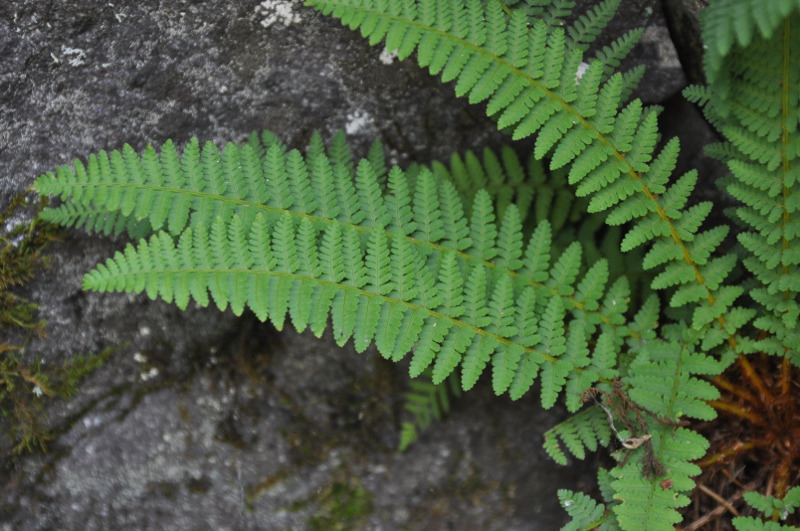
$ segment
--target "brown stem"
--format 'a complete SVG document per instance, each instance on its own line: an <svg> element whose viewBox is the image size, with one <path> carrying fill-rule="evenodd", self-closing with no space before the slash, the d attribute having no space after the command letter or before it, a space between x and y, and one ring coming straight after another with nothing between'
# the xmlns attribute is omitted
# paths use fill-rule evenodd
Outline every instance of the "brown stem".
<svg viewBox="0 0 800 531"><path fill-rule="evenodd" d="M773 475L775 482L775 497L781 499L785 497L789 488L790 478L790 472L792 463L795 457L792 453L786 453L783 457L773 473ZM777 511L776 514L772 516L777 516Z"/></svg>
<svg viewBox="0 0 800 531"><path fill-rule="evenodd" d="M744 374L758 391L762 400L766 402L771 402L774 398L767 388L755 369L745 356L739 356L738 361Z"/></svg>
<svg viewBox="0 0 800 531"><path fill-rule="evenodd" d="M738 406L730 403L718 400L708 402L711 406L718 410L724 411L749 421L754 424L762 426L766 426L765 422L757 415Z"/></svg>
<svg viewBox="0 0 800 531"><path fill-rule="evenodd" d="M781 391L782 395L788 395L790 391L792 379L792 367L789 361L788 357L784 357L782 361L781 370Z"/></svg>
<svg viewBox="0 0 800 531"><path fill-rule="evenodd" d="M711 497L735 516L739 516L739 513L731 503L727 501L718 494L702 484L698 484L698 488L709 496Z"/></svg>
<svg viewBox="0 0 800 531"><path fill-rule="evenodd" d="M739 454L761 446L765 446L767 443L763 441L742 443L741 441L736 441L733 446L717 453L697 463L701 467L705 467Z"/></svg>
<svg viewBox="0 0 800 531"><path fill-rule="evenodd" d="M716 386L754 405L759 403L757 397L745 389L732 383L718 375L712 381Z"/></svg>

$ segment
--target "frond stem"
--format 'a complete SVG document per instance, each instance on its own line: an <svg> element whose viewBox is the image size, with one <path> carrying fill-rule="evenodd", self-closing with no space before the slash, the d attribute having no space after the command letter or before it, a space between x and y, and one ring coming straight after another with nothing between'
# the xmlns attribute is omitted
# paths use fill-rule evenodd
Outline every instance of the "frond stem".
<svg viewBox="0 0 800 531"><path fill-rule="evenodd" d="M533 355L549 363L555 363L559 358L486 330L454 317L449 316L427 307L408 301L387 296L350 285L306 275L265 269L209 268L192 268L190 269L157 269L147 270L146 273L157 275L173 275L181 273L208 274L217 274L221 273L254 275L252 274L262 274L290 278L306 282L311 282L324 286L331 286L342 291L351 291L366 297L377 298L387 303L402 305L411 310L421 310L436 319L449 321L456 327L471 329L475 334L492 338L499 343L505 345L518 345L527 353ZM121 273L113 276L117 278L133 275L136 273ZM612 380L602 377L597 380L608 384L613 384ZM575 367L571 370L582 372L586 369Z"/></svg>
<svg viewBox="0 0 800 531"><path fill-rule="evenodd" d="M765 426L764 421L756 415L740 407L730 403L719 400L712 400L707 403L718 410L721 410L747 420L756 425Z"/></svg>
<svg viewBox="0 0 800 531"><path fill-rule="evenodd" d="M712 379L712 382L718 387L725 390L754 405L759 403L758 399L754 395L743 388L732 383L723 378L720 374Z"/></svg>
<svg viewBox="0 0 800 531"><path fill-rule="evenodd" d="M206 192L146 184L130 183L70 183L62 188L92 187L97 188L105 187L124 188L130 188L138 190L147 190L161 193L166 192L195 197L238 206L257 209L267 213L276 213L285 214L298 219L306 219L320 226L334 222L363 234L379 229L374 227L364 226L340 220L299 212L284 208ZM593 310L587 309L584 304L572 295L565 295L560 293L554 288L533 280L524 278L521 273L497 265L496 263L478 258L466 252L426 240L382 230L388 239L404 237L416 247L426 247L437 252L454 251L458 257L469 263L478 263L489 269L511 277L515 282L522 281L525 285L540 289L548 289L552 295L560 297L567 302L575 309L598 315L602 322L616 329L621 325L615 324L610 316L604 314L601 309ZM627 336L633 338L638 337L628 330Z"/></svg>

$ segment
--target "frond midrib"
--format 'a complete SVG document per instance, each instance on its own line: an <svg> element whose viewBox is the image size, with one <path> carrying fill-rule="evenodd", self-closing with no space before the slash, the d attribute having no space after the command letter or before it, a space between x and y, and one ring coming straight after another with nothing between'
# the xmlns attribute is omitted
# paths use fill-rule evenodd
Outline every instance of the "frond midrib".
<svg viewBox="0 0 800 531"><path fill-rule="evenodd" d="M344 228L351 228L357 232L367 234L377 230L373 227L364 226L326 217L300 212L294 210L201 191L141 183L119 182L94 182L88 183L72 182L58 185L65 190L71 188L105 188L131 189L164 193L171 193L256 209L262 211L289 215L295 219L306 219L318 225L338 224ZM438 252L453 252L467 263L479 264L489 270L493 270L509 277L516 283L523 282L526 286L549 290L552 295L568 300L574 309L598 315L603 323L616 329L622 326L613 322L612 318L602 312L602 305L596 310L590 310L572 295L560 294L557 289L523 276L520 272L503 267L460 250L408 235L403 235L410 243L418 247L425 247ZM399 237L397 233L381 230L390 239ZM636 337L629 329L625 335L632 337Z"/></svg>
<svg viewBox="0 0 800 531"><path fill-rule="evenodd" d="M790 248L790 242L786 236L787 228L790 222L790 216L786 206L791 190L786 184L790 169L789 153L790 135L788 124L790 110L789 97L790 70L791 62L790 54L791 44L791 16L787 16L784 22L783 32L782 69L781 106L781 144L780 149L782 174L781 178L783 186L782 191L783 204L782 229L782 246L785 252ZM784 292L784 297L788 300L793 296L787 288ZM788 274L788 267L784 264L781 271L784 275Z"/></svg>
<svg viewBox="0 0 800 531"><path fill-rule="evenodd" d="M516 345L523 349L526 353L535 355L543 361L550 363L556 363L560 358L545 353L479 327L462 320L410 301L395 298L354 286L299 273L292 273L259 268L229 268L213 268L149 268L145 271L130 271L106 274L97 273L106 283L111 279L123 279L127 277L135 277L142 274L153 275L173 275L186 274L191 275L214 274L249 275L264 275L288 278L314 283L323 286L329 286L341 291L348 291L372 298L381 300L386 303L404 306L411 310L421 310L437 320L447 320L457 327L470 329L478 335L491 338L504 345ZM586 369L575 366L572 370L582 372ZM599 381L609 383L611 381L600 377Z"/></svg>

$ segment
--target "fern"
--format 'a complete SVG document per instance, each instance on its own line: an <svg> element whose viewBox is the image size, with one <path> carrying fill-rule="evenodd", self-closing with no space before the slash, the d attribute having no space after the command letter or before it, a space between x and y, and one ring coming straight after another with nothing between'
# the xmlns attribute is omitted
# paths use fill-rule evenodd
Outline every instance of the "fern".
<svg viewBox="0 0 800 531"><path fill-rule="evenodd" d="M607 445L612 431L621 447L615 454L620 463L609 472L613 499L610 506L621 529L672 529L681 519L678 509L690 501L685 495L695 487L692 477L700 473L700 468L691 462L702 457L709 443L697 433L680 426L683 417L709 420L717 415L707 402L718 397L720 393L701 376L717 374L720 370L719 362L694 350L696 339L690 329L676 327L665 330L668 340L658 339L644 332L638 354L628 368L622 380L627 386L627 395L621 393L619 384L611 391L594 391L597 407L586 409L547 432L545 436L545 448L556 461L565 464L566 459L555 438L559 436L573 455L583 459L586 449L595 450L599 444ZM635 319L646 329L649 319L658 313L657 309L647 304Z"/></svg>
<svg viewBox="0 0 800 531"><path fill-rule="evenodd" d="M674 277L672 306L694 308L687 316L696 330L713 329L732 350L737 344L732 335L743 323L726 321L725 316L743 290L725 283L729 270L709 258L727 234L726 226L700 231L711 204L700 205L687 216L682 209L695 185L696 175L691 172L670 185L669 178L676 165L678 140L671 141L657 154L657 109L645 109L637 99L625 105L623 95L631 88L630 79L619 74L607 75L602 60L592 58L580 79L575 77L583 58L582 46L568 46L568 29L547 19L534 18L550 11L533 1L526 11L512 11L507 16L500 1L491 0L482 7L480 2L452 3L441 0L368 2L364 0L315 0L307 2L352 28L357 29L374 44L384 39L387 50L396 51L402 60L416 50L418 63L446 81L454 81L457 95L468 96L471 103L487 101L487 113L497 118L499 128L511 130L515 140L537 133L533 155L538 159L549 156L552 171L569 164L568 181L577 186L578 197L589 196L589 212L608 212L610 224L634 223L623 240L623 250L649 245L643 264L646 269L670 267L687 269L690 273ZM723 258L723 266L735 259ZM528 27L528 12L533 17Z"/></svg>
<svg viewBox="0 0 800 531"><path fill-rule="evenodd" d="M702 24L703 38L706 48L706 54L704 58L704 66L709 82L715 81L722 67L723 61L736 44L742 48L749 46L756 35L766 38L771 37L777 28L781 25L792 10L800 9L800 0L718 0L711 3L702 15Z"/></svg>
<svg viewBox="0 0 800 531"><path fill-rule="evenodd" d="M86 278L87 289L143 291L185 307L191 298L204 305L214 302L221 310L230 307L237 315L249 306L257 316L283 326L287 313L297 329L321 334L330 311L337 340L341 345L352 337L359 352L374 340L383 355L399 360L417 343L411 362L412 377L433 366L433 381L438 384L460 365L464 389L471 388L484 370L491 366L495 391L519 398L529 390L541 369L544 405L551 407L560 392L578 377L583 386L597 381L598 371L582 369L591 354L613 364L613 348L623 339L615 330L616 314L625 311L622 303L610 311L601 305L605 296L617 298L628 289L620 282L606 294L607 268L603 260L580 276L580 245L572 244L550 266L551 230L547 221L537 226L526 248L520 236L521 223L517 208L509 205L499 227L487 192L476 193L470 220L465 219L463 204L447 181L436 182L429 170L419 170L413 187L402 171L393 167L388 176L386 201L371 163L362 159L355 167L355 182L331 182L333 174L349 175L350 159L335 145L329 158L314 137L308 158L273 143L259 159L256 147L228 144L221 153L213 145L190 142L181 157L168 142L159 157L151 146L139 159L131 149L90 157L86 166L79 162L37 180L39 191L71 197L71 201L137 216L137 205L145 203L155 188L174 203L169 212L180 211L186 227L175 244L170 234L184 225L176 220L171 223L155 208L146 218L152 227L168 229L120 254ZM177 164L200 174L183 180L183 188L170 188L160 177ZM602 328L612 340L599 343L604 351L589 353L588 339ZM338 198L313 200L312 188L341 190ZM580 358L563 357L567 342L583 353ZM116 173L104 173L104 160L115 161ZM50 220L65 211L63 206L43 214ZM581 325L565 331L564 324L579 317ZM536 301L552 299L545 308ZM445 224L442 212L452 213Z"/></svg>
<svg viewBox="0 0 800 531"><path fill-rule="evenodd" d="M409 384L410 388L406 396L406 402L404 408L413 415L413 420L402 422L400 440L398 447L399 451L404 451L417 440L420 431L428 428L433 420L440 421L445 414L449 412L451 397L456 398L461 395L461 387L457 379L452 375L444 382L436 385L430 381L430 374L426 374L420 378L412 380Z"/></svg>
<svg viewBox="0 0 800 531"><path fill-rule="evenodd" d="M629 289L623 277L607 289L609 270L604 259L585 269L581 265L581 245L575 241L554 259L550 257L552 232L547 220L539 224L523 247L520 216L515 206L509 205L498 228L487 192L476 192L469 220L454 188L425 169L417 171L413 187L402 170L390 169L384 194L370 163L364 159L354 166L335 144L327 155L314 139L307 158L274 144L263 150L263 181L275 188L259 191L242 177L253 169L232 166L226 177L236 195L228 196L228 189L209 192L161 187L178 202L182 193L200 199L187 208L186 227L176 240L164 229L128 247L87 275L84 287L91 290L141 292L185 308L191 300L241 314L247 306L259 317L282 328L288 318L299 331L308 328L320 336L331 319L334 336L339 345L352 339L358 352L374 342L381 354L396 361L413 350L410 367L413 377L431 369L434 384L442 382L460 366L462 388L469 389L490 366L495 393L508 392L515 400L527 392L539 376L541 403L550 408L565 389L568 410L578 411L581 392L599 382L607 387L617 375L617 352L624 340L645 342L649 314L659 312L646 305L639 314L637 327L623 327ZM36 181L40 190L74 195L97 209L116 189L90 159L87 171L65 167ZM604 416L586 412L554 431L575 454L608 442ZM311 187L309 167L332 168L318 172L316 186L336 189L324 179L336 171L355 176L348 186L352 204L337 211L335 205L294 197ZM130 193L131 185L119 186L128 192L127 201L137 204L152 189L150 174L142 172L136 182L142 194ZM213 146L197 150L195 140L188 147L189 158L202 161L204 152L219 153ZM144 167L128 149L108 159L129 159L128 168ZM222 160L241 150L257 152L253 147L229 144L218 158ZM207 166L195 166L202 175L193 182L208 183L215 172ZM195 208L227 213L227 219L218 214L211 222ZM444 225L439 211L460 213ZM690 380L665 380L666 385L686 385ZM112 208L125 209L123 201L113 200ZM266 204L248 201L259 193ZM642 387L631 381L632 397ZM415 435L406 425L404 440ZM112 192L98 198L97 188ZM594 427L583 423L594 414ZM636 396L646 404L650 395Z"/></svg>
<svg viewBox="0 0 800 531"><path fill-rule="evenodd" d="M783 499L778 499L774 497L768 497L752 491L744 493L745 502L769 518L785 520L800 507L800 487L794 487L788 491ZM766 521L753 517L738 517L733 519L733 523L737 531L797 531L800 527L783 525L775 521Z"/></svg>
<svg viewBox="0 0 800 531"><path fill-rule="evenodd" d="M559 443L563 443L572 455L583 460L587 454L587 450L591 452L597 451L599 447L606 447L610 440L611 430L605 414L600 408L588 408L570 417L549 430L545 434L543 447L551 458L559 464L566 465L568 461Z"/></svg>
<svg viewBox="0 0 800 531"><path fill-rule="evenodd" d="M710 443L690 423L712 421L720 410L736 411L719 393L734 390L738 400L750 397L720 376L736 360L764 403L777 399L764 389L746 355L757 352L783 356L782 390L791 391L790 361L800 366L797 229L797 126L800 101L796 5L789 0L768 2L762 14L750 0L734 3L743 15L719 23L726 0L713 4L704 22L713 50L708 57L710 86L686 89L727 141L708 150L727 163L732 175L724 187L739 203L734 221L747 228L737 237L740 248L720 253L730 227L709 225L713 204L690 198L699 178L695 170L673 178L680 150L679 140L658 138L658 109L629 98L643 70L616 71L642 32L634 30L601 47L596 41L620 2L607 0L576 16L573 1L309 0L310 4L406 59L415 52L419 65L453 83L457 94L480 103L514 139L537 135L526 166L511 148L452 156L450 163L389 169L378 142L358 161L340 133L327 147L316 133L303 155L267 132L222 148L192 140L180 151L170 142L137 155L131 147L96 154L38 178L35 188L64 202L42 213L47 220L109 234L127 231L136 241L84 277L87 290L141 292L185 308L191 300L239 314L249 309L260 319L320 335L330 326L338 345L351 341L359 353L373 343L381 355L396 362L410 354L410 376L429 375L431 381L412 383L408 409L416 418L402 426L401 447L448 407L445 379L468 391L488 372L495 392L518 400L536 386L542 406L550 409L562 395L569 417L546 433L545 450L557 461L611 445L617 465L598 474L603 504L577 492L558 493L572 520L567 529L671 529L680 519ZM793 507L794 489L783 502L750 495L747 500L765 512ZM768 529L755 520L741 519L739 525ZM736 285L729 279L742 273L751 276ZM789 453L780 466L789 467L795 458ZM746 287L752 301L739 301Z"/></svg>
<svg viewBox="0 0 800 531"><path fill-rule="evenodd" d="M713 151L728 165L733 177L726 186L727 191L743 204L735 210L739 221L749 229L737 235L745 254L744 264L760 284L750 293L755 302L768 311L753 322L755 326L768 333L762 341L745 343L744 348L749 352L760 351L787 356L799 366L800 332L797 327L800 308L797 303L797 294L800 290L800 256L791 248L796 244L800 193L798 151L800 140L796 130L800 75L800 33L797 29L800 19L796 14L786 18L782 26L761 29L775 33L770 38L748 37L752 43L747 54L740 51L731 52L728 58L730 73L707 88L692 87L686 91L689 99L703 103L707 115L729 142ZM769 53L777 49L783 53Z"/></svg>
<svg viewBox="0 0 800 531"><path fill-rule="evenodd" d="M612 507L623 529L670 529L682 519L677 509L689 503L685 494L694 488L693 476L700 474L700 468L691 462L703 456L709 443L696 432L680 427L682 416L705 420L713 419L717 413L705 402L719 397L719 391L703 379L702 375L714 375L720 371L718 362L695 350L697 341L693 331L677 327L666 331L667 340L649 341L631 365L625 380L630 387L629 396L644 413L646 431L629 434L637 442L647 435L647 440L635 449L625 451L645 453L643 460L625 460L609 472L615 479L612 484L621 503ZM635 417L629 421L635 427L642 422L637 409Z"/></svg>
<svg viewBox="0 0 800 531"><path fill-rule="evenodd" d="M562 531L578 531L582 529L608 529L601 525L605 519L605 506L596 502L590 497L581 493L577 493L564 489L559 489L558 494L560 502L572 519L569 524L562 528Z"/></svg>

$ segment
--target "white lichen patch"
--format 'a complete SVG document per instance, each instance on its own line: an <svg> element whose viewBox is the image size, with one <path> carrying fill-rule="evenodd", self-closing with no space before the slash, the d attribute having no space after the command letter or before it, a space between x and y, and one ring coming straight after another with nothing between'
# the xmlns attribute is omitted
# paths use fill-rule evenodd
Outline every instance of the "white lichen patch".
<svg viewBox="0 0 800 531"><path fill-rule="evenodd" d="M268 28L278 23L288 26L292 24L301 22L301 18L299 14L294 11L293 4L297 3L290 0L263 0L256 8L256 14L261 17L260 24L263 28Z"/></svg>
<svg viewBox="0 0 800 531"><path fill-rule="evenodd" d="M349 135L357 134L366 128L374 124L374 118L364 110L356 110L347 114L347 121L345 125L345 132Z"/></svg>
<svg viewBox="0 0 800 531"><path fill-rule="evenodd" d="M381 53L379 57L380 62L386 65L391 65L395 60L398 56L397 51L388 52L385 48Z"/></svg>
<svg viewBox="0 0 800 531"><path fill-rule="evenodd" d="M2 233L3 236L9 235L27 222L27 220L21 216L17 215L18 216L13 216L6 220L5 226ZM18 247L20 243L24 240L26 235L24 231L22 231L13 238L8 238L7 241L14 247Z"/></svg>
<svg viewBox="0 0 800 531"><path fill-rule="evenodd" d="M156 368L155 367L151 367L148 371L140 373L140 377L142 381L148 381L158 376L160 371Z"/></svg>
<svg viewBox="0 0 800 531"><path fill-rule="evenodd" d="M585 62L580 62L577 69L575 79L575 84L578 85L581 79L588 69L589 68L589 64Z"/></svg>
<svg viewBox="0 0 800 531"><path fill-rule="evenodd" d="M83 423L85 428L89 428L98 426L102 423L102 419L97 416L93 416L95 417L84 417L82 420Z"/></svg>
<svg viewBox="0 0 800 531"><path fill-rule="evenodd" d="M63 45L61 47L61 52L64 57L66 61L70 66L77 67L85 64L86 60L86 52L82 49L78 48L74 48Z"/></svg>

